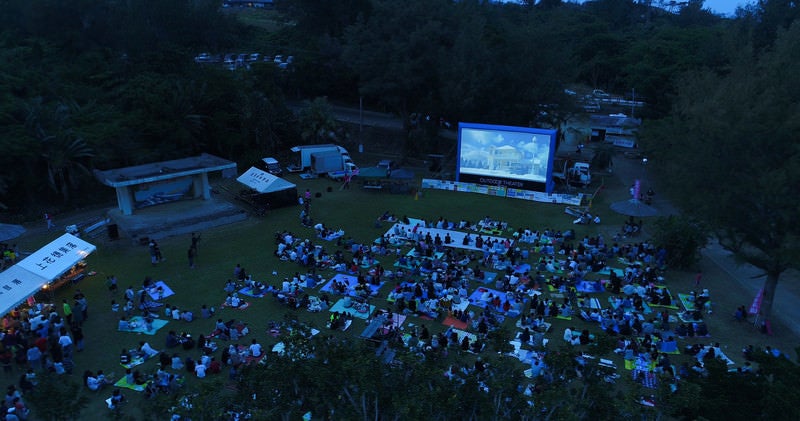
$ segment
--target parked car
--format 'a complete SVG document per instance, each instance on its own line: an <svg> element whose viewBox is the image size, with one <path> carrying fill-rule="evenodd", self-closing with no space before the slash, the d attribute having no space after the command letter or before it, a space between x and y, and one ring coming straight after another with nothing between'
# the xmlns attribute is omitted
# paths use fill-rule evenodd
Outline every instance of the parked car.
<svg viewBox="0 0 800 421"><path fill-rule="evenodd" d="M261 55L258 53L251 53L249 57L249 61L254 62L260 61L260 59Z"/></svg>
<svg viewBox="0 0 800 421"><path fill-rule="evenodd" d="M211 55L208 53L199 53L193 60L197 63L203 63L207 62L211 60Z"/></svg>
<svg viewBox="0 0 800 421"><path fill-rule="evenodd" d="M259 167L264 170L276 176L280 176L283 172L278 161L274 158L270 157L264 157L259 163Z"/></svg>
<svg viewBox="0 0 800 421"><path fill-rule="evenodd" d="M281 55L276 55L273 60L274 63L282 63L283 61L283 56Z"/></svg>
<svg viewBox="0 0 800 421"><path fill-rule="evenodd" d="M606 98L610 96L610 95L602 90L598 89L594 89L591 94L595 97L600 98Z"/></svg>

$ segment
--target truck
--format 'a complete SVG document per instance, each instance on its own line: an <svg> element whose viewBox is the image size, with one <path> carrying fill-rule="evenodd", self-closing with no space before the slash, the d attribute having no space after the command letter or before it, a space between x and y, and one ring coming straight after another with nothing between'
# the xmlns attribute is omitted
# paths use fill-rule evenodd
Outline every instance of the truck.
<svg viewBox="0 0 800 421"><path fill-rule="evenodd" d="M341 170L331 171L326 174L330 179L338 181L344 179L348 175L352 176L351 177L359 175L359 169L354 163L350 162L346 162Z"/></svg>
<svg viewBox="0 0 800 421"><path fill-rule="evenodd" d="M345 167L345 163L344 158L338 150L326 150L324 151L320 151L310 154L310 172L318 176L332 172L343 170Z"/></svg>
<svg viewBox="0 0 800 421"><path fill-rule="evenodd" d="M570 159L555 159L553 166L552 176L554 180L559 181L572 185L578 185L585 187L591 184L591 179L590 164L587 162L577 161Z"/></svg>
<svg viewBox="0 0 800 421"><path fill-rule="evenodd" d="M292 147L291 151L297 154L297 160L292 164L287 167L287 171L291 173L310 171L312 168L312 155L316 153L330 152L334 152L338 154L342 162L348 162L352 163L349 152L343 147L333 144L317 144L315 145L304 145ZM344 168L343 164L340 169Z"/></svg>

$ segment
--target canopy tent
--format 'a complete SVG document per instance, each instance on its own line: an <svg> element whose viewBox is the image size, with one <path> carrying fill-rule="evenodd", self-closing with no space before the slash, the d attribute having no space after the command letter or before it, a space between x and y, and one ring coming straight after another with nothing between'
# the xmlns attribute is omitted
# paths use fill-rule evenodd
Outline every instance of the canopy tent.
<svg viewBox="0 0 800 421"><path fill-rule="evenodd" d="M89 255L96 250L95 246L71 234L67 233L43 247L15 265L43 278L48 282L55 280Z"/></svg>
<svg viewBox="0 0 800 421"><path fill-rule="evenodd" d="M296 185L288 181L252 166L249 170L237 178L237 181L260 193L268 193L296 188Z"/></svg>
<svg viewBox="0 0 800 421"><path fill-rule="evenodd" d="M17 265L13 265L0 274L0 314L6 314L40 290L50 281Z"/></svg>
<svg viewBox="0 0 800 421"><path fill-rule="evenodd" d="M358 176L361 179L383 179L388 177L388 173L386 168L378 167L369 167L365 168L360 168Z"/></svg>
<svg viewBox="0 0 800 421"><path fill-rule="evenodd" d="M239 196L244 201L258 205L264 205L271 209L292 205L297 203L297 192L296 185L288 181L255 167L252 167L236 179L257 194L243 194Z"/></svg>

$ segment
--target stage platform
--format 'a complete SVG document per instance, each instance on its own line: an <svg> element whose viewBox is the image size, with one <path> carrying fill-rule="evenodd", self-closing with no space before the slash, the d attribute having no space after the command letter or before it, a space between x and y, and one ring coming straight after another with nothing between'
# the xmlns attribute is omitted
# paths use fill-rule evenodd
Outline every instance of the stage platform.
<svg viewBox="0 0 800 421"><path fill-rule="evenodd" d="M209 228L246 220L249 214L240 207L223 198L213 195L211 199L205 200L201 199L185 200L157 205L139 209L132 215L124 215L120 209L112 209L107 213L112 222L118 225L121 236L129 238L134 242L139 242L146 238L160 239L173 236L199 232Z"/></svg>

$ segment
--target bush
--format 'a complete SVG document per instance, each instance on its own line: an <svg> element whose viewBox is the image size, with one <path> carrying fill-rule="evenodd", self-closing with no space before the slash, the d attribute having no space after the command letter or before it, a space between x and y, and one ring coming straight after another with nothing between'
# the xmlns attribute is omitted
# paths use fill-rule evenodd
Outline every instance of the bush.
<svg viewBox="0 0 800 421"><path fill-rule="evenodd" d="M695 220L682 216L659 217L654 224L655 230L653 237L653 243L659 248L663 248L667 251L666 262L667 266L683 269L695 267L700 259L700 249L706 246L709 236L707 227Z"/></svg>

